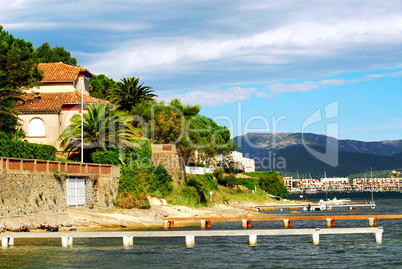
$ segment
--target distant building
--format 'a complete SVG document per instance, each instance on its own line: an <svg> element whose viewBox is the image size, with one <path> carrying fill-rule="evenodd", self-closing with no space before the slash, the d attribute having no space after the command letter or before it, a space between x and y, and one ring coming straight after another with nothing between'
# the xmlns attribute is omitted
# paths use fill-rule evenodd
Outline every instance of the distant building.
<svg viewBox="0 0 402 269"><path fill-rule="evenodd" d="M243 153L235 151L233 151L229 154L233 157L234 161L239 162L241 163L243 167L245 172L255 172L255 162L253 159L249 158L243 157ZM215 159L219 161L222 160L222 154L218 154Z"/></svg>
<svg viewBox="0 0 402 269"><path fill-rule="evenodd" d="M82 96L84 105L90 103L107 102L103 100L89 96L89 79L93 76L86 68L68 65L60 62L61 63L40 63L37 67L43 71L44 77L42 80L43 85L38 88L33 88L28 90L28 97L34 97L33 92L39 93L40 99L33 102L17 106L17 109L20 113L19 117L22 121L22 126L27 136L26 140L33 143L53 145L60 151L61 150L58 139L66 127L70 124L70 118L81 110Z"/></svg>
<svg viewBox="0 0 402 269"><path fill-rule="evenodd" d="M322 178L321 177L320 182L323 183L325 189L329 191L344 191L349 190L351 189L351 185L349 183L349 178L343 177L334 177L330 178Z"/></svg>

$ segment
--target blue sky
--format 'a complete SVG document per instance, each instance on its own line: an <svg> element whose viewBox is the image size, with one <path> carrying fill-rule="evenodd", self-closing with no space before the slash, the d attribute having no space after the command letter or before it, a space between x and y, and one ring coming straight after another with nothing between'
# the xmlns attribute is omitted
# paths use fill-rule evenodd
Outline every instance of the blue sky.
<svg viewBox="0 0 402 269"><path fill-rule="evenodd" d="M62 46L76 58L79 64L95 74L105 74L117 81L126 76L136 76L147 85L152 86L162 101L178 97L185 103L202 105L202 113L229 127L233 136L250 132L311 132L321 134L327 133L327 124L336 123L338 127L331 135L339 138L372 141L402 139L402 1L397 0L277 1L241 1L231 0L209 1L155 0L115 1L0 0L0 26L17 37L32 41L35 47L47 42L52 46ZM319 112L321 119L312 121L311 116Z"/></svg>

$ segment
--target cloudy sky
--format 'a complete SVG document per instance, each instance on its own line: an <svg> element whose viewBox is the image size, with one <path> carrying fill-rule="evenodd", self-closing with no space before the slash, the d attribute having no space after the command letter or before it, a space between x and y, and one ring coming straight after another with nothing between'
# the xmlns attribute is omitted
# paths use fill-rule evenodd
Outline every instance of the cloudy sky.
<svg viewBox="0 0 402 269"><path fill-rule="evenodd" d="M250 132L310 132L330 135L343 139L354 139L368 141L402 139L402 0L339 0L335 1L257 0L253 1L229 0L200 1L166 0L90 0L86 1L68 0L0 0L0 26L15 36L33 42L35 47L47 42L52 46L62 46L76 58L79 64L95 74L105 74L117 81L126 76L136 76L147 85L152 86L161 100L181 99L183 103L202 105L202 113L229 127L233 136Z"/></svg>

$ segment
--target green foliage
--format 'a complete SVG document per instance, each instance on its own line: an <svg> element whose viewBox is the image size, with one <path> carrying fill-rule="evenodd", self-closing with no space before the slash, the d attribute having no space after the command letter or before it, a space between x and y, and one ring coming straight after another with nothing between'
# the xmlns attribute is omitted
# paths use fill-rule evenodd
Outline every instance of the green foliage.
<svg viewBox="0 0 402 269"><path fill-rule="evenodd" d="M101 151L93 152L91 155L91 156L93 163L102 164L111 164L116 165L120 164L119 157L119 152L115 150L103 151L105 150L99 150Z"/></svg>
<svg viewBox="0 0 402 269"><path fill-rule="evenodd" d="M162 196L160 197L165 197L169 195L172 191L173 187L173 180L171 176L166 169L165 169L163 165L158 165L160 166L157 166L153 173L156 176L151 178L154 179L150 181L150 191L155 193L157 192Z"/></svg>
<svg viewBox="0 0 402 269"><path fill-rule="evenodd" d="M245 178L237 177L232 174L225 177L221 176L220 177L218 180L218 184L229 188L233 188L236 186L244 186L251 190L253 190L255 189L255 185L258 184L258 179L254 178Z"/></svg>
<svg viewBox="0 0 402 269"><path fill-rule="evenodd" d="M213 172L213 176L215 177L219 184L220 184L219 181L223 179L225 171L222 169L215 169Z"/></svg>
<svg viewBox="0 0 402 269"><path fill-rule="evenodd" d="M266 192L272 195L278 196L282 198L286 198L289 194L281 179L281 178L278 173L273 171L271 172L266 171L266 172L260 174L259 177L259 187Z"/></svg>
<svg viewBox="0 0 402 269"><path fill-rule="evenodd" d="M209 195L209 192L218 188L216 182L215 182L212 174L207 174L203 175L188 175L186 183L187 188L188 187L193 187L197 192L196 198L199 200L199 203L206 203L208 199Z"/></svg>
<svg viewBox="0 0 402 269"><path fill-rule="evenodd" d="M131 167L148 168L152 167L151 166L152 149L151 145L150 140L146 139L132 141L138 145L134 148L129 148L125 149L120 147L112 147L107 151L104 149L100 149L99 151L91 153L92 160L94 163L105 164L120 164L121 160L127 165Z"/></svg>
<svg viewBox="0 0 402 269"><path fill-rule="evenodd" d="M198 153L198 163L210 163L215 156L219 153L226 153L235 149L236 146L230 138L230 132L227 127L219 125L211 119L207 117L199 115L196 115L187 120L185 132L181 139L177 144L185 160L188 161L191 153L196 150Z"/></svg>
<svg viewBox="0 0 402 269"><path fill-rule="evenodd" d="M179 99L173 99L168 106L177 108L186 118L189 118L193 116L198 115L201 109L201 106L199 105L183 105Z"/></svg>
<svg viewBox="0 0 402 269"><path fill-rule="evenodd" d="M122 78L121 82L117 82L117 88L113 89L113 91L109 91L107 96L109 101L118 106L120 110L130 112L137 104L146 101L154 100L152 99L158 96L153 93L152 87L148 86L142 86L145 83L139 84L139 78L133 77Z"/></svg>
<svg viewBox="0 0 402 269"><path fill-rule="evenodd" d="M41 85L42 73L37 67L37 63L35 60L34 49L31 42L27 42L23 39L15 38L14 36L3 30L3 28L0 24L0 129L8 133L14 132L18 126L17 117L17 112L15 109L17 102L24 102L22 89Z"/></svg>
<svg viewBox="0 0 402 269"><path fill-rule="evenodd" d="M126 149L139 146L134 141L140 138L139 130L133 127L132 122L132 118L126 114L109 108L105 103L97 103L95 104L86 105L86 113L84 113L83 126L84 157L86 161L90 161L91 153L102 149L106 151L116 146ZM81 113L77 113L72 116L70 125L65 129L60 137L62 139L60 144L63 148L63 152L79 152L81 148Z"/></svg>
<svg viewBox="0 0 402 269"><path fill-rule="evenodd" d="M14 36L3 30L3 28L0 24L0 89L19 89L23 87L28 88L41 85L40 81L43 76L37 67L37 63L35 60L34 49L31 42L27 42L23 39L15 38Z"/></svg>
<svg viewBox="0 0 402 269"><path fill-rule="evenodd" d="M122 166L118 192L118 197L116 201L116 206L124 208L147 208L149 205L147 198L149 194L159 197L166 197L173 191L173 179L162 165L157 166L159 167L153 167L146 169L130 168L126 166Z"/></svg>
<svg viewBox="0 0 402 269"><path fill-rule="evenodd" d="M150 188L149 181L150 177L153 177L145 170L130 169L126 167L121 170L118 193L118 197L116 202L116 206L123 208L143 208L144 203L147 199L148 192Z"/></svg>
<svg viewBox="0 0 402 269"><path fill-rule="evenodd" d="M43 63L51 63L62 62L69 65L77 66L77 59L72 57L71 56L70 52L66 51L64 47L60 47L56 46L55 48L51 48L48 42L47 42L36 48L35 53L38 62Z"/></svg>
<svg viewBox="0 0 402 269"><path fill-rule="evenodd" d="M107 77L103 74L99 74L101 75L94 75L94 76L90 78L90 95L97 98L102 99L106 99L106 98L109 94L111 92L115 91L117 88L117 82L116 82L112 79Z"/></svg>
<svg viewBox="0 0 402 269"><path fill-rule="evenodd" d="M29 159L51 160L55 160L55 155L57 151L55 147L48 145L37 144L31 143L24 141L13 141L6 138L0 138L0 156L9 157Z"/></svg>

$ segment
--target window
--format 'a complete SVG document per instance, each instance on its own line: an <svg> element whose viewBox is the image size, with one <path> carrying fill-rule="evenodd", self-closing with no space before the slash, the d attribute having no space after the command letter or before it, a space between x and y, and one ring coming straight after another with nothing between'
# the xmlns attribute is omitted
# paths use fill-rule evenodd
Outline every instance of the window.
<svg viewBox="0 0 402 269"><path fill-rule="evenodd" d="M29 123L29 129L28 133L29 137L44 137L45 135L45 125L42 119L38 118L33 118Z"/></svg>

